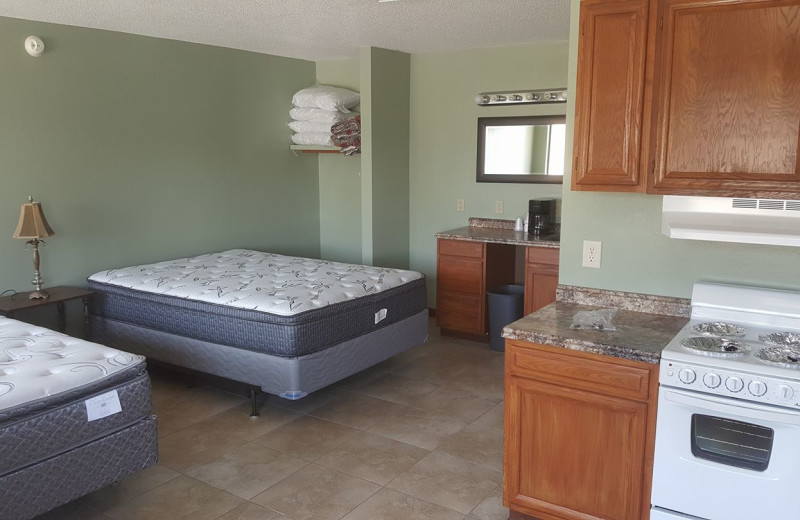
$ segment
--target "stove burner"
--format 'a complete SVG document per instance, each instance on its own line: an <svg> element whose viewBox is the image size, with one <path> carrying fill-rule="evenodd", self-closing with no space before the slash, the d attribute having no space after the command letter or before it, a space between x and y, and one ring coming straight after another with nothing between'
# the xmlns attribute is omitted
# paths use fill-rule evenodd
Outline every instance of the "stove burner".
<svg viewBox="0 0 800 520"><path fill-rule="evenodd" d="M796 347L800 348L800 333L794 332L781 332L777 333L765 334L759 336L760 341L774 345L781 346Z"/></svg>
<svg viewBox="0 0 800 520"><path fill-rule="evenodd" d="M777 346L773 347L765 347L761 349L756 353L756 357L761 361L774 365L790 368L800 368L800 346Z"/></svg>
<svg viewBox="0 0 800 520"><path fill-rule="evenodd" d="M704 323L698 323L693 325L692 330L697 333L707 336L743 337L746 333L746 329L738 325L722 322L706 322Z"/></svg>
<svg viewBox="0 0 800 520"><path fill-rule="evenodd" d="M687 350L695 354L719 357L741 357L751 351L750 347L746 344L722 338L705 336L706 337L693 337L687 338L681 341L681 345ZM800 356L800 351L797 355Z"/></svg>

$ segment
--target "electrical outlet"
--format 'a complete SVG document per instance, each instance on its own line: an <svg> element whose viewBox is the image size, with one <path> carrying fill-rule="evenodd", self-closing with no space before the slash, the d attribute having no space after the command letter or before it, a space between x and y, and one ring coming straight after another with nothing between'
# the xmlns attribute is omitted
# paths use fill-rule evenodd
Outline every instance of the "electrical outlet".
<svg viewBox="0 0 800 520"><path fill-rule="evenodd" d="M590 268L600 268L601 264L601 251L602 243L599 241L593 241L583 240L583 249L582 266Z"/></svg>
<svg viewBox="0 0 800 520"><path fill-rule="evenodd" d="M502 214L503 212L503 201L501 200L497 200L496 202L495 209L495 213L498 214Z"/></svg>
<svg viewBox="0 0 800 520"><path fill-rule="evenodd" d="M462 212L465 211L465 200L460 198L458 200L457 198L457 203L456 208L458 212Z"/></svg>

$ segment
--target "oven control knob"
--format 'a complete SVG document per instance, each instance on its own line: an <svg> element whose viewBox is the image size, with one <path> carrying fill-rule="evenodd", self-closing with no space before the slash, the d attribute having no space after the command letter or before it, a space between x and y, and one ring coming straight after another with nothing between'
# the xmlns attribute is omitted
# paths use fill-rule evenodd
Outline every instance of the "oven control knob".
<svg viewBox="0 0 800 520"><path fill-rule="evenodd" d="M694 382L696 378L696 374L693 370L686 368L679 370L678 376L681 382L686 384L690 384Z"/></svg>
<svg viewBox="0 0 800 520"><path fill-rule="evenodd" d="M776 390L776 394L779 399L783 400L787 400L792 398L794 394L793 388L789 385L781 384Z"/></svg>
<svg viewBox="0 0 800 520"><path fill-rule="evenodd" d="M742 390L744 386L744 384L741 378L734 376L727 378L725 384L727 389L732 392L738 392Z"/></svg>
<svg viewBox="0 0 800 520"><path fill-rule="evenodd" d="M721 377L715 373L711 372L705 374L703 378L703 383L709 388L717 388L721 383Z"/></svg>
<svg viewBox="0 0 800 520"><path fill-rule="evenodd" d="M752 380L748 385L748 391L754 396L759 397L765 395L767 391L767 386L764 382L757 380Z"/></svg>

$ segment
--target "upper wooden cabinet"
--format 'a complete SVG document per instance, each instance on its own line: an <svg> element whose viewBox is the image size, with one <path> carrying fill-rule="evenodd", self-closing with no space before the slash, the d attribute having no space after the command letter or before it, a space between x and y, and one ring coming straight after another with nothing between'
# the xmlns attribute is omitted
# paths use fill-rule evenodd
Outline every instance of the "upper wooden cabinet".
<svg viewBox="0 0 800 520"><path fill-rule="evenodd" d="M800 0L660 0L640 1L584 0L581 5L573 190L640 191L656 194L701 195L800 199L800 170L798 159L800 120L800 5Z"/></svg>
<svg viewBox="0 0 800 520"><path fill-rule="evenodd" d="M659 14L664 26L660 35L660 64L656 70L657 97L654 154L654 173L648 181L648 192L663 194L703 194L710 192L723 196L750 196L764 198L800 198L800 170L798 166L798 131L800 127L800 0L728 2L712 1L662 0Z"/></svg>
<svg viewBox="0 0 800 520"><path fill-rule="evenodd" d="M579 53L572 188L576 190L617 191L642 191L644 183L640 182L640 153L644 108L648 10L648 0L609 1L605 0L584 0L580 6L580 24Z"/></svg>

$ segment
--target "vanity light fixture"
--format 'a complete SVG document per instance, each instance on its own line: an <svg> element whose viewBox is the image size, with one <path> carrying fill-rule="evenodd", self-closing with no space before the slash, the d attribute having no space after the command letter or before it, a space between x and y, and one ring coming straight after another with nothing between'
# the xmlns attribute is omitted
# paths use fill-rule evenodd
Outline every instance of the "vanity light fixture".
<svg viewBox="0 0 800 520"><path fill-rule="evenodd" d="M475 103L479 106L510 105L521 104L535 104L558 103L566 102L567 96L567 90L564 88L556 89L544 89L517 91L484 92L477 95L474 99Z"/></svg>

